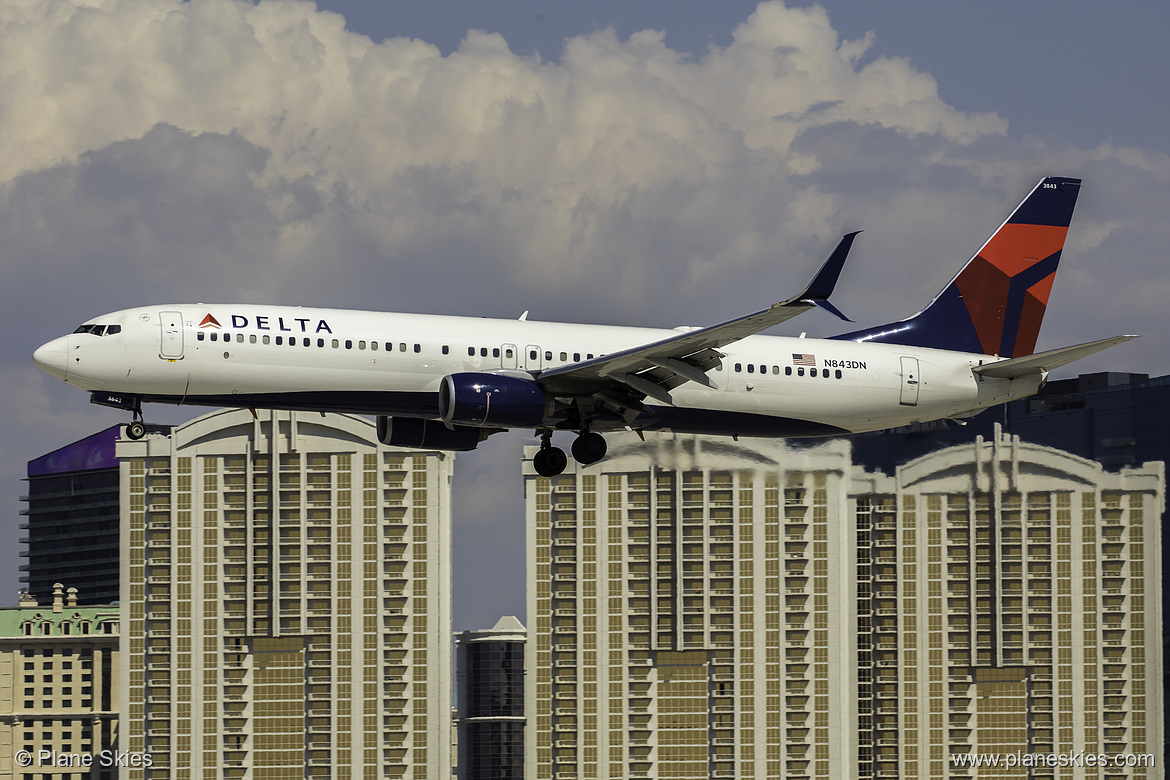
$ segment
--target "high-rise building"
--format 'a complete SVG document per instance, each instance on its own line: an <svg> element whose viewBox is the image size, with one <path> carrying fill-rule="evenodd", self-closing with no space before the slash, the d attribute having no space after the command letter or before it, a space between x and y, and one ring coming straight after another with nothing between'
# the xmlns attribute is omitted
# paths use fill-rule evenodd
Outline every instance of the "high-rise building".
<svg viewBox="0 0 1170 780"><path fill-rule="evenodd" d="M516 617L501 617L491 629L469 630L457 635L456 658L457 664L459 748L458 777L462 780L524 780L525 709L524 704L524 672L526 629Z"/></svg>
<svg viewBox="0 0 1170 780"><path fill-rule="evenodd" d="M119 598L119 482L115 446L120 426L114 426L28 462L28 507L20 512L29 519L20 526L27 533L20 541L28 547L20 554L28 560L21 565L21 582L28 591L44 603L52 596L54 582L66 582L77 589L83 604L107 604Z"/></svg>
<svg viewBox="0 0 1170 780"><path fill-rule="evenodd" d="M376 444L372 423L354 416L272 412L223 411L209 414L159 435L118 443L122 493L122 600L125 622L123 665L123 749L152 754L152 768L130 771L129 777L204 778L299 778L306 777L437 778L451 772L450 454L399 451Z"/></svg>
<svg viewBox="0 0 1170 780"><path fill-rule="evenodd" d="M76 589L56 583L49 593L50 602L41 606L31 594L23 593L18 607L0 609L0 775L7 777L51 777L55 780L114 780L118 770L108 765L109 755L117 747L119 736L119 609L116 605L80 606Z"/></svg>
<svg viewBox="0 0 1170 780"><path fill-rule="evenodd" d="M984 776L952 765L951 755L973 754L1160 753L1163 723L1161 695L1160 524L1165 486L1162 462L1110 473L1097 463L1005 435L937 451L898 468L894 477L872 476L866 490L857 492L859 631L863 690L861 731L865 758L860 776L936 777L948 772L953 776ZM1085 769L1085 777L1154 777L1155 769ZM1037 766L1031 776L1056 776L1058 769Z"/></svg>
<svg viewBox="0 0 1170 780"><path fill-rule="evenodd" d="M528 778L753 778L855 776L858 764L855 539L848 502L850 463L846 442L795 452L779 442L718 440L682 435L649 437L644 443L632 436L610 436L610 457L594 467L573 465L559 478L538 477L526 461L529 590L528 693L531 714L526 753Z"/></svg>
<svg viewBox="0 0 1170 780"><path fill-rule="evenodd" d="M944 422L851 437L855 464L892 473L895 467L949 446L971 444L979 434L988 440L995 438L994 426L1000 422L1004 431L1032 443L1051 447L1099 462L1109 470L1154 461L1170 462L1170 438L1163 433L1170 427L1170 376L1149 378L1146 374L1103 372L1050 381L1036 396L1016 401L983 412L962 427ZM1161 544L1162 598L1170 591L1170 537L1163 536ZM1170 709L1170 678L1163 682L1163 710ZM1162 646L1170 647L1170 623L1162 623ZM1163 510L1159 518L1163 526L1170 517ZM1170 742L1163 751L1170 756Z"/></svg>
<svg viewBox="0 0 1170 780"><path fill-rule="evenodd" d="M547 480L526 469L530 585L529 698L535 715L527 743L530 777L776 778L988 776L952 761L954 756L1085 752L1146 757L1147 767L1078 768L1069 776L1090 778L1155 777L1147 758L1160 751L1163 726L1159 543L1166 480L1161 462L1109 473L1099 463L998 434L905 463L892 476L854 466L843 440L806 447L775 441L706 440L692 436L613 437L608 460ZM1064 770L1030 769L1034 776L1064 776Z"/></svg>

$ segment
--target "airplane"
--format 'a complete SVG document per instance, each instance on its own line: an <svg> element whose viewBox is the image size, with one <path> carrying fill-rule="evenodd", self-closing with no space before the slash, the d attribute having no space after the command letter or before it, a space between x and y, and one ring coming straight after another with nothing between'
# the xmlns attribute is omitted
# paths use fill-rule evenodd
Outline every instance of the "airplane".
<svg viewBox="0 0 1170 780"><path fill-rule="evenodd" d="M1136 337L1125 335L1033 354L1081 182L1078 178L1044 177L931 303L908 319L821 339L758 335L814 307L849 321L829 300L857 233L846 234L802 292L762 310L709 327L664 329L531 321L526 313L516 320L259 305L166 304L127 309L100 316L35 350L33 362L50 374L91 393L91 402L132 412L127 438L144 437L143 403L355 413L375 415L378 441L397 447L468 451L494 433L515 428L535 430L541 445L532 463L538 474L551 478L566 469L568 456L551 442L554 430L576 432L571 454L583 466L601 461L608 450L603 433L622 429L765 437L835 436L940 419L960 420L986 408L1037 393L1052 369Z"/></svg>

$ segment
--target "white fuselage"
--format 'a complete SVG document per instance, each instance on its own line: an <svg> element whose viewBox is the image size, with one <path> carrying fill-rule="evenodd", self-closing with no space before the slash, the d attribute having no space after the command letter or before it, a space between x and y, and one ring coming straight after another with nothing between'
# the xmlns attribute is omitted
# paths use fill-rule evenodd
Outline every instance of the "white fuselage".
<svg viewBox="0 0 1170 780"><path fill-rule="evenodd" d="M123 393L149 401L198 405L343 411L435 419L439 386L446 375L462 372L490 372L529 375L678 335L668 330L548 322L255 305L178 304L123 310L90 321L95 326L119 326L113 334L79 332L54 340L37 351L38 365L84 390ZM1042 376L1013 380L975 377L971 368L991 360L985 355L884 344L755 335L724 348L722 365L709 372L714 388L691 381L672 390L673 407L652 400L633 427L734 435L810 435L874 430L934 419L967 416L974 411L1037 392Z"/></svg>

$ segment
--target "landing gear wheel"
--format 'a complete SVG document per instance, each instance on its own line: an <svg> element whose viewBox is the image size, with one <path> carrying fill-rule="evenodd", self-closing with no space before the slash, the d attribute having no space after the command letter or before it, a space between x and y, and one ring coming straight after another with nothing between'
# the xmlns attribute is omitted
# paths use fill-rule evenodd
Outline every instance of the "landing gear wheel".
<svg viewBox="0 0 1170 780"><path fill-rule="evenodd" d="M552 477L561 474L567 466L567 457L563 450L550 446L539 450L533 458L533 465L538 474L545 477Z"/></svg>
<svg viewBox="0 0 1170 780"><path fill-rule="evenodd" d="M581 434L573 443L571 449L574 459L583 465L590 465L603 459L607 452L607 445L603 436L597 433L590 432Z"/></svg>
<svg viewBox="0 0 1170 780"><path fill-rule="evenodd" d="M146 435L146 429L144 424L141 420L136 420L126 425L126 434L129 439L134 440L140 440Z"/></svg>

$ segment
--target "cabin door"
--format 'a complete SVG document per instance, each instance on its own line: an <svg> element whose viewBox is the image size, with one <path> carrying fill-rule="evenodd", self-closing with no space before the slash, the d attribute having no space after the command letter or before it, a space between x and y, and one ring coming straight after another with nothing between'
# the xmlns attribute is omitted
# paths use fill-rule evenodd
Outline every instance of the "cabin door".
<svg viewBox="0 0 1170 780"><path fill-rule="evenodd" d="M183 320L181 312L169 311L160 312L161 335L160 357L169 360L182 359L184 355L183 334Z"/></svg>
<svg viewBox="0 0 1170 780"><path fill-rule="evenodd" d="M900 358L901 364L901 386L900 405L916 406L918 402L920 381L919 372L919 362L917 358L904 356Z"/></svg>

